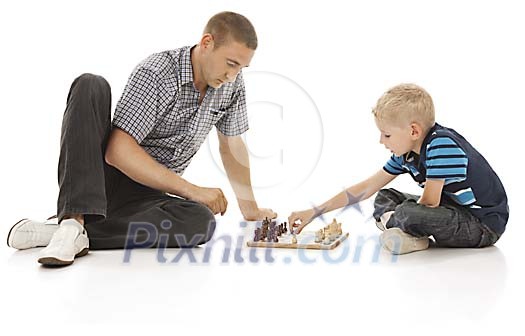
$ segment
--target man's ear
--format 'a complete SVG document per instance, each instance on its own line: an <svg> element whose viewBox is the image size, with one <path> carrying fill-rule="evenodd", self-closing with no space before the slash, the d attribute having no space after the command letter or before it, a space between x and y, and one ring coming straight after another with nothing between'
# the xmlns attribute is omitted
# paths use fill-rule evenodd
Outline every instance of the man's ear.
<svg viewBox="0 0 525 336"><path fill-rule="evenodd" d="M200 41L200 46L205 50L213 50L214 46L214 41L213 36L209 33L207 33L203 35Z"/></svg>
<svg viewBox="0 0 525 336"><path fill-rule="evenodd" d="M419 123L415 123L415 122L410 125L411 127L411 136L413 140L416 140L420 138L423 134L423 129Z"/></svg>

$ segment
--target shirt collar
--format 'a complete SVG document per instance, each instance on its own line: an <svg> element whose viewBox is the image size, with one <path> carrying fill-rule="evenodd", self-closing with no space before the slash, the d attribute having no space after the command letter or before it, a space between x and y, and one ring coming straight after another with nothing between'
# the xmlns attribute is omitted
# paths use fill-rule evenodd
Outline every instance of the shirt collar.
<svg viewBox="0 0 525 336"><path fill-rule="evenodd" d="M435 123L429 130L423 141L420 149L420 153L419 155L412 151L411 151L407 153L403 156L405 162L417 164L419 161L420 156L426 151L426 147L432 135L436 130L438 127L442 127L439 124Z"/></svg>
<svg viewBox="0 0 525 336"><path fill-rule="evenodd" d="M431 127L427 133L421 145L420 152L420 154L425 152L427 144L430 142L430 139L435 131L439 128L442 127L437 123L435 123L434 126Z"/></svg>
<svg viewBox="0 0 525 336"><path fill-rule="evenodd" d="M183 48L181 55L180 68L181 80L181 84L184 85L190 82L193 82L193 70L191 60L191 51L192 47L188 46Z"/></svg>

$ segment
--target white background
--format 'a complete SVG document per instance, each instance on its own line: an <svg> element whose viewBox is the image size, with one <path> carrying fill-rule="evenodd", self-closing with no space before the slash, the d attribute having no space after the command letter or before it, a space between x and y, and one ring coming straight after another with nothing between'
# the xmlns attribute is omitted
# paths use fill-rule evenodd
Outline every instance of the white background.
<svg viewBox="0 0 525 336"><path fill-rule="evenodd" d="M276 332L322 332L339 333L370 332L447 334L458 331L486 334L521 326L523 267L521 242L524 232L520 217L522 181L519 171L525 73L523 39L525 13L517 1L324 1L320 2L264 1L20 1L2 4L0 14L2 72L0 76L2 157L1 232L4 238L12 224L22 217L43 218L54 213L57 193L56 170L62 114L70 84L79 73L90 72L104 76L112 86L114 107L133 68L151 53L196 44L209 17L222 10L240 11L256 26L260 45L245 76L251 129L245 137L251 154L252 176L260 206L274 208L283 220L289 213L323 201L379 169L390 155L381 145L370 111L385 89L402 82L414 82L426 88L433 97L438 122L461 132L488 160L507 188L511 213L507 231L495 247L482 250L431 250L401 257L393 263L383 251L379 262L372 262L372 248L366 249L365 257L355 259L356 237L377 238L377 231L371 220L371 200L362 202L363 214L352 210L337 215L351 235L350 256L337 264L322 258L308 266L296 252L280 252L288 262L249 264L221 263L219 250L211 263L194 265L184 256L182 262L167 265L156 262L156 251L136 251L130 264L122 264L123 251L95 252L66 269L49 271L36 266L36 251L16 252L2 245L1 321L4 329L71 333L70 323L83 323L82 334L97 330L96 324L111 324L114 332L188 331L262 334ZM195 184L223 188L230 202L227 215L219 220L218 235L250 234L239 226L240 213L217 156L217 137L213 131L183 176ZM405 175L392 185L408 192L420 191Z"/></svg>

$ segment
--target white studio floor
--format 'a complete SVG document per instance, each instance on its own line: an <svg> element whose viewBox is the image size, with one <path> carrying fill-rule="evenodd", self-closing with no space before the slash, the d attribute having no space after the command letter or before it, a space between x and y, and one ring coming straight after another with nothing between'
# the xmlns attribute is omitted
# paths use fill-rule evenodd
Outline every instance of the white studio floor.
<svg viewBox="0 0 525 336"><path fill-rule="evenodd" d="M349 213L341 217L344 229L350 231L350 238L341 246L331 252L281 249L271 249L269 262L265 249L235 248L249 238L253 222L246 228L231 229L228 216L220 218L214 244L191 250L168 249L160 253L155 249L124 251L93 251L67 268L50 269L39 266L35 260L39 249L16 251L3 246L0 250L2 263L2 325L9 330L38 331L47 328L57 335L71 334L71 324L83 334L93 333L105 324L105 330L150 332L158 330L197 333L262 334L288 332L300 334L323 333L330 331L399 334L440 334L451 331L461 331L479 335L492 334L497 331L509 331L520 325L518 320L523 300L521 247L513 244L516 240L502 238L498 246L482 249L433 249L397 257L376 248L377 230L371 222L361 225L348 225L359 216Z"/></svg>
<svg viewBox="0 0 525 336"><path fill-rule="evenodd" d="M162 333L172 335L262 335L275 334L300 335L522 335L525 274L523 258L523 175L518 146L523 142L523 99L525 71L524 25L522 5L515 0L461 1L374 0L370 1L285 1L203 0L181 1L151 0L114 1L20 0L2 3L0 26L2 43L0 89L2 99L0 133L2 147L0 209L0 326L2 335L126 335ZM249 150L252 181L259 206L275 209L283 222L290 213L322 202L381 169L391 154L381 144L371 111L381 94L394 85L408 82L422 85L433 97L438 124L456 129L487 159L507 189L510 211L508 229L495 247L483 249L432 249L395 258L377 248L378 230L370 220L372 200L362 201L362 212L351 210L332 214L351 235L345 244L330 252L285 250L271 250L274 261L265 260L264 250L252 250L244 245L254 226L241 227L239 210L221 162L214 129L182 177L202 187L221 187L229 201L228 213L219 219L215 245L183 251L132 250L127 263L125 251L93 251L67 268L45 269L36 262L38 250L16 251L4 245L9 228L20 218L44 219L55 212L57 193L57 166L62 118L71 82L84 72L105 76L112 88L112 112L135 66L151 54L197 43L208 18L223 10L237 11L250 19L257 31L259 46L249 68L243 70L250 128L244 139ZM408 175L387 186L411 193L422 193ZM319 229L325 223L316 221L308 229ZM257 263L249 251L256 251Z"/></svg>

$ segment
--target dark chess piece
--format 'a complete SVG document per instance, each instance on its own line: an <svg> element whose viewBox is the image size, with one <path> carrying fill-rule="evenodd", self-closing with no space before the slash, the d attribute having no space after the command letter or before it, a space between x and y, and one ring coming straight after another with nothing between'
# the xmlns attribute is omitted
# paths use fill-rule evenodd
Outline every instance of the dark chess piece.
<svg viewBox="0 0 525 336"><path fill-rule="evenodd" d="M268 222L263 222L262 229L262 237L263 239L267 237L268 233Z"/></svg>
<svg viewBox="0 0 525 336"><path fill-rule="evenodd" d="M254 242L260 241L261 239L261 230L262 229L258 228L254 230Z"/></svg>

